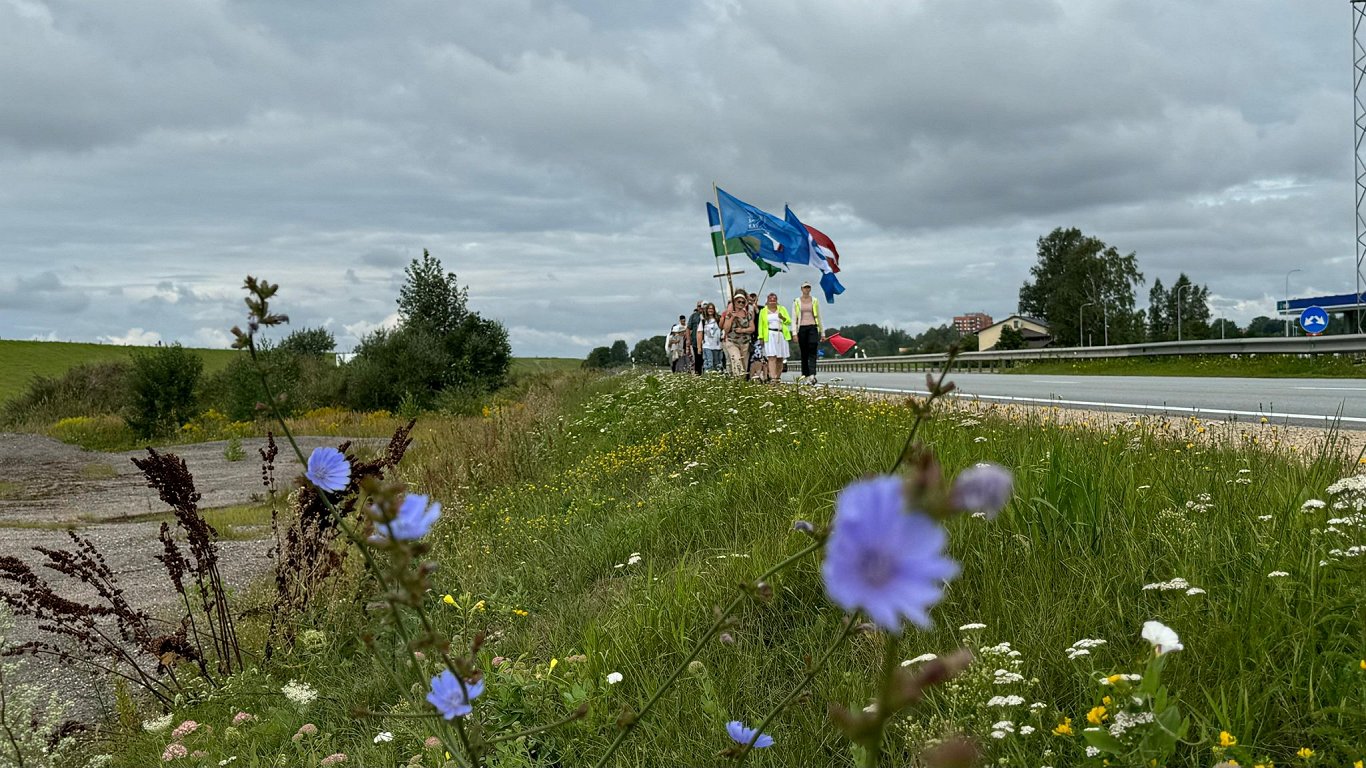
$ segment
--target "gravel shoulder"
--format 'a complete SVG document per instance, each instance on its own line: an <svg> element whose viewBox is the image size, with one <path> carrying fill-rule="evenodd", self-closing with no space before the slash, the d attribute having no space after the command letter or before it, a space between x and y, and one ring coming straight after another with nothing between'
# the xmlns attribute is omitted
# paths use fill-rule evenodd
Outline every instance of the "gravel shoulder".
<svg viewBox="0 0 1366 768"><path fill-rule="evenodd" d="M156 615L178 599L155 555L162 549L157 538L163 513L170 512L130 460L148 455L143 450L118 453L91 452L40 435L0 433L0 556L15 556L35 566L43 558L33 547L66 548L71 544L67 529L93 540L134 605ZM226 441L172 446L161 452L176 454L185 460L201 496L200 509L243 505L264 499L259 449L265 447L265 439L243 439L246 458L234 462L225 458ZM220 570L231 589L243 590L270 571L271 532L264 527L236 538L219 540ZM54 676L79 698L89 699L90 681L69 671L28 658L28 673ZM282 447L277 463L277 483L286 488L299 465ZM320 445L338 445L344 437L299 437L305 453ZM10 640L19 643L31 638L34 629L20 618ZM83 585L68 581L71 599L83 599L88 595ZM35 568L40 575L65 590L61 575ZM359 440L353 442L383 445L385 440Z"/></svg>

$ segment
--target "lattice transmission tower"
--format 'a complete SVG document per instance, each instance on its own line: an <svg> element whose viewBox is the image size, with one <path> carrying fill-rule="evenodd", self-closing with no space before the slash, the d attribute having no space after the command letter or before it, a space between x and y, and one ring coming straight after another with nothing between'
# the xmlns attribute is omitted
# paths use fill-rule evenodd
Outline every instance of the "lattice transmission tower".
<svg viewBox="0 0 1366 768"><path fill-rule="evenodd" d="M1363 264L1366 260L1366 160L1363 156L1363 144L1366 140L1366 105L1364 101L1363 84L1366 80L1366 42L1363 38L1366 33L1366 0L1351 0L1352 15L1354 76L1353 80L1354 104L1355 196L1355 259L1356 333L1363 333L1362 303L1363 277Z"/></svg>

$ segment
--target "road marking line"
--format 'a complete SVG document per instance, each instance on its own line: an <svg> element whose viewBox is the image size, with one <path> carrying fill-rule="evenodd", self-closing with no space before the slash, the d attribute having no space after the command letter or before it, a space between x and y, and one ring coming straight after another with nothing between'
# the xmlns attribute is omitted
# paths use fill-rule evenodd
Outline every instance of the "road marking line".
<svg viewBox="0 0 1366 768"><path fill-rule="evenodd" d="M1366 387L1317 387L1302 386L1293 388L1297 390L1314 391L1366 391Z"/></svg>
<svg viewBox="0 0 1366 768"><path fill-rule="evenodd" d="M1263 417L1285 419L1322 420L1328 422L1346 422L1366 425L1366 417L1330 416L1311 414L1267 412L1226 409L1185 407L1179 406L1136 404L1021 397L998 395L981 395L955 391L951 397L1073 407L1104 408L1172 413L1205 414ZM837 388L901 394L929 395L927 391L846 385L828 385Z"/></svg>

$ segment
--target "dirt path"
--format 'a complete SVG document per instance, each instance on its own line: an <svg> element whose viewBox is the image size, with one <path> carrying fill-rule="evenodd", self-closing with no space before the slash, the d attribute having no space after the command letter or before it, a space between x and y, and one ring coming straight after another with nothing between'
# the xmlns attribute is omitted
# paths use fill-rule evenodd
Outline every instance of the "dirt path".
<svg viewBox="0 0 1366 768"><path fill-rule="evenodd" d="M121 453L90 452L38 435L0 433L0 556L13 555L35 566L42 558L32 547L68 548L68 528L94 541L135 606L154 613L177 598L160 563L153 558L162 548L157 538L161 514L169 511L130 460L147 455L144 450ZM200 509L243 505L264 498L258 449L265 445L264 439L246 439L241 442L247 458L229 462L225 457L225 441L176 446L165 450L184 459L202 496ZM268 572L271 562L267 555L271 541L268 526L234 531L234 538L219 541L220 570L232 588L243 589ZM77 697L89 699L90 682L69 671L28 660L29 672L53 676ZM277 463L277 479L283 489L299 471L297 462L282 451ZM321 445L336 445L347 438L305 437L298 439L305 452ZM21 642L31 637L33 630L20 619L11 640ZM43 569L34 569L57 585L63 577ZM85 596L83 587L72 583L70 597L79 599Z"/></svg>

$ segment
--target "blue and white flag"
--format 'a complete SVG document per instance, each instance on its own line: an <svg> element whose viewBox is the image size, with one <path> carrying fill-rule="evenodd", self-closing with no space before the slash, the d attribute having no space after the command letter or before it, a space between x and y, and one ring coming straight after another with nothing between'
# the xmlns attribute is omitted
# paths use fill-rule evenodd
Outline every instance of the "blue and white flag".
<svg viewBox="0 0 1366 768"><path fill-rule="evenodd" d="M724 229L724 238L754 238L758 245L758 258L771 263L788 263L807 264L810 258L809 236L804 228L796 227L787 222L742 201L717 188L717 198Z"/></svg>
<svg viewBox="0 0 1366 768"><path fill-rule="evenodd" d="M808 259L805 264L819 270L822 274L820 284L828 302L834 304L835 296L844 292L844 288L840 283L826 257L807 228L789 207L785 207L786 223L803 233L808 239L807 253Z"/></svg>

